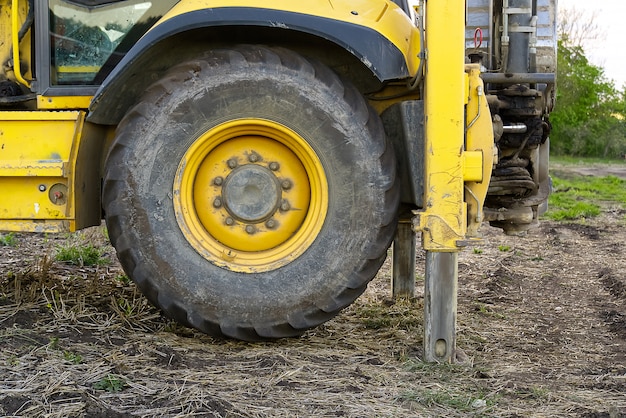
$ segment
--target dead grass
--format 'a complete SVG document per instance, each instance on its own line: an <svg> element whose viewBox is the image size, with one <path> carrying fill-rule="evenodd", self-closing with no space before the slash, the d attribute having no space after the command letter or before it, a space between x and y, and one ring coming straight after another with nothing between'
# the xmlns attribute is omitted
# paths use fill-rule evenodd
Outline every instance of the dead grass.
<svg viewBox="0 0 626 418"><path fill-rule="evenodd" d="M389 268L386 264L364 295L335 319L297 339L255 344L209 338L165 319L126 281L100 228L69 239L102 249L109 264L79 267L54 260L54 250L68 238L16 235L17 245L0 248L0 415L34 417L114 417L118 416L177 417L289 417L330 416L365 417L443 416L552 417L626 417L626 298L624 294L626 262L623 214L610 212L584 224L544 222L540 228L521 238L506 237L486 226L485 244L461 254L458 329L458 345L469 357L468 363L461 366L422 364L422 292L418 283L418 297L411 301L390 301ZM418 269L423 270L423 256L419 254Z"/></svg>

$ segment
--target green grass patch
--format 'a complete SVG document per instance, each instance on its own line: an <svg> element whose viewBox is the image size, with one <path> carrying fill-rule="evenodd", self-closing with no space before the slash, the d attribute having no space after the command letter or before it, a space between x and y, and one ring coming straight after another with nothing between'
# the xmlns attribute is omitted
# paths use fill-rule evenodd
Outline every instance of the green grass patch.
<svg viewBox="0 0 626 418"><path fill-rule="evenodd" d="M91 244L69 244L69 245L58 247L55 259L58 261L80 266L94 266L107 264L108 260L103 257L103 251Z"/></svg>
<svg viewBox="0 0 626 418"><path fill-rule="evenodd" d="M49 347L54 350L58 350L59 348L59 338L57 337L51 337L49 340Z"/></svg>
<svg viewBox="0 0 626 418"><path fill-rule="evenodd" d="M474 302L475 304L475 310L486 316L493 317L499 319L506 319L506 316L502 314L495 311L494 308L483 303L478 302Z"/></svg>
<svg viewBox="0 0 626 418"><path fill-rule="evenodd" d="M132 282L130 278L126 275L124 274L122 274L115 277L115 280L123 285L128 285Z"/></svg>
<svg viewBox="0 0 626 418"><path fill-rule="evenodd" d="M81 355L77 353L69 351L64 351L63 354L64 359L69 362L74 364L78 364L82 363L82 359L83 360Z"/></svg>
<svg viewBox="0 0 626 418"><path fill-rule="evenodd" d="M119 392L123 390L127 385L123 378L119 376L111 374L107 375L93 385L93 388L97 390L101 390L113 393Z"/></svg>
<svg viewBox="0 0 626 418"><path fill-rule="evenodd" d="M597 216L601 213L602 203L609 204L613 203L622 206L626 205L626 181L613 176L600 177L582 176L576 176L568 179L553 177L553 191L549 199L549 210L544 216L557 221L566 220L584 219Z"/></svg>
<svg viewBox="0 0 626 418"><path fill-rule="evenodd" d="M0 234L0 246L4 246L15 247L17 244L17 239L13 233L10 233L6 234Z"/></svg>

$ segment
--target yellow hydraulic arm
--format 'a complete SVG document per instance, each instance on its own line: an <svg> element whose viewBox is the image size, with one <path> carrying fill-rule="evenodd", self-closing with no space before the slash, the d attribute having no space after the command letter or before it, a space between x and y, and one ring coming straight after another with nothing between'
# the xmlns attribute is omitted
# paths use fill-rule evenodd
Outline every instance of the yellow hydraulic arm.
<svg viewBox="0 0 626 418"><path fill-rule="evenodd" d="M416 220L416 227L422 231L422 243L425 250L457 251L457 241L464 239L466 228L466 209L463 203L464 183L463 179L465 78L464 71L464 0L431 0L426 3L426 47L425 98L425 144L424 209Z"/></svg>
<svg viewBox="0 0 626 418"><path fill-rule="evenodd" d="M490 115L477 68L473 66L465 67L464 54L465 2L461 0L431 0L426 2L426 62L425 85L425 142L424 209L416 214L413 227L422 233L422 244L426 252L425 315L424 349L426 362L451 362L455 360L456 348L455 333L458 278L457 252L467 244L468 236L476 234L481 221L482 208L492 167L494 146ZM464 200L468 195L470 216L468 219L468 205Z"/></svg>

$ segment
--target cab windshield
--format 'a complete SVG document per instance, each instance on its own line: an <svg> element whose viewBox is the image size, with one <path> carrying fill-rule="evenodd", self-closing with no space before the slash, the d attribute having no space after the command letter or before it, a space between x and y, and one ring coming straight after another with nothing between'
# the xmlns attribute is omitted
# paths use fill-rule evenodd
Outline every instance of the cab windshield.
<svg viewBox="0 0 626 418"><path fill-rule="evenodd" d="M51 41L51 86L74 85L99 85L134 44L177 1L170 0L130 0L105 2L57 0L49 0L50 37ZM92 5L95 3L106 3L99 5Z"/></svg>

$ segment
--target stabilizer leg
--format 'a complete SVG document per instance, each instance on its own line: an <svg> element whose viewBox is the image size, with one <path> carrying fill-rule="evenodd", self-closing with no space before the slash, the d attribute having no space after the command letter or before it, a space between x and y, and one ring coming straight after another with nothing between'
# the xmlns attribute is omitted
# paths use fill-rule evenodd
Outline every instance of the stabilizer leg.
<svg viewBox="0 0 626 418"><path fill-rule="evenodd" d="M392 269L392 295L394 299L399 298L413 298L415 295L415 289L416 269L415 262L416 240L414 231L411 223L400 221L397 230L396 235L394 239L392 252L393 256Z"/></svg>
<svg viewBox="0 0 626 418"><path fill-rule="evenodd" d="M458 252L438 252L426 251L426 266L424 304L424 361L431 362L450 363L454 362L456 346L456 336L455 332L456 326L458 279Z"/></svg>

